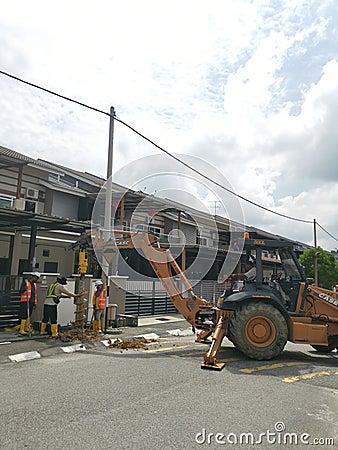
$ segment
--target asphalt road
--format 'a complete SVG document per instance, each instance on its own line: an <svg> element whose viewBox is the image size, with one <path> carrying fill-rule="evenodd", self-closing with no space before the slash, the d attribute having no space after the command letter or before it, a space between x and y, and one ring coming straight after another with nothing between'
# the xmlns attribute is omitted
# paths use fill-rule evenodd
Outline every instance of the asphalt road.
<svg viewBox="0 0 338 450"><path fill-rule="evenodd" d="M0 345L1 408L0 413L0 448L13 449L164 449L235 448L309 448L309 444L319 443L318 448L334 448L332 438L338 443L338 354L320 355L307 346L288 344L280 358L267 362L248 360L225 339L219 358L226 363L222 371L201 370L200 365L207 345L194 343L194 335L174 336L168 333L168 329L179 328L188 334L186 322L125 330L119 337L154 332L160 336L158 341L149 344L146 350L120 350L107 347L100 342L79 346L42 339ZM37 351L40 358L21 362L11 362L7 356L18 351ZM77 351L66 353L60 347L71 347Z"/></svg>

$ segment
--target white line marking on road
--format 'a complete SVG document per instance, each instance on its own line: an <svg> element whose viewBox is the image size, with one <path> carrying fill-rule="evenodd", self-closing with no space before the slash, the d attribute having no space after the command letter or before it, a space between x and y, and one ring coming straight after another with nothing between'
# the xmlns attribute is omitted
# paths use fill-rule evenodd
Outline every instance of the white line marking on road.
<svg viewBox="0 0 338 450"><path fill-rule="evenodd" d="M15 362L19 362L36 359L41 358L41 354L36 351L31 351L33 352L19 353L21 354L10 355L8 356L11 361Z"/></svg>
<svg viewBox="0 0 338 450"><path fill-rule="evenodd" d="M82 351L86 350L86 347L82 344L76 344L76 345L60 347L65 353L72 353L78 351Z"/></svg>
<svg viewBox="0 0 338 450"><path fill-rule="evenodd" d="M147 333L149 334L138 335L133 337L135 338L138 339L136 338L152 339L157 339L160 337L155 333Z"/></svg>
<svg viewBox="0 0 338 450"><path fill-rule="evenodd" d="M188 329L184 330L179 329L169 330L166 332L174 336L186 336L195 335L189 327Z"/></svg>

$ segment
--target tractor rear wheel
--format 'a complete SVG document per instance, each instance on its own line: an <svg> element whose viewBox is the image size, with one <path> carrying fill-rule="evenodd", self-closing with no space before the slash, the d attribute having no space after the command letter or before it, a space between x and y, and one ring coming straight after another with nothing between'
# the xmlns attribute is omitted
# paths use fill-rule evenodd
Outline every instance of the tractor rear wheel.
<svg viewBox="0 0 338 450"><path fill-rule="evenodd" d="M280 311L273 306L260 302L255 301L247 304L234 314L230 324L229 335L235 344L236 348L250 358L258 360L269 360L279 355L283 350L287 341L288 335L288 329L286 321Z"/></svg>

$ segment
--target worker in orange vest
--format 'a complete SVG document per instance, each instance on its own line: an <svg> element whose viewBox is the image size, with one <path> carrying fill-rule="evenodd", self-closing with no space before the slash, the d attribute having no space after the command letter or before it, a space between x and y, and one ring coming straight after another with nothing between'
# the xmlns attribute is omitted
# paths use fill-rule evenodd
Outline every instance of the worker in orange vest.
<svg viewBox="0 0 338 450"><path fill-rule="evenodd" d="M95 282L95 291L93 295L93 306L94 312L92 324L92 328L94 332L102 333L102 328L101 321L102 317L106 304L106 290L104 284L101 279Z"/></svg>
<svg viewBox="0 0 338 450"><path fill-rule="evenodd" d="M33 272L28 280L24 278L21 286L19 291L20 295L20 305L19 309L20 327L19 334L23 335L27 335L29 330L30 324L30 318L33 311L37 304L37 282L40 277L40 272Z"/></svg>

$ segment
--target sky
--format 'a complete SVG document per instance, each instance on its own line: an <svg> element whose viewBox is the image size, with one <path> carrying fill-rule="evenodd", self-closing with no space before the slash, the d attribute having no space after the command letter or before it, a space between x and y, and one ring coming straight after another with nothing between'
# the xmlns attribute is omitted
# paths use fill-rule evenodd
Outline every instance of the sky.
<svg viewBox="0 0 338 450"><path fill-rule="evenodd" d="M337 153L338 131L338 3L334 0L208 0L172 0L76 1L0 0L0 70L108 113L113 105L117 117L172 154L188 156L190 162L200 159L208 177L214 178L213 168L219 172L234 192L275 212L311 222L315 219L326 230L338 238L338 162ZM107 174L109 117L36 89L0 74L0 145L35 158L40 158L103 177ZM148 193L159 192L166 177L156 165L159 153L166 157L169 171L174 161L122 123L114 121L113 173L123 174L129 187L128 166L150 160L148 175L157 174L143 189ZM293 239L313 244L314 224L286 219L241 200L245 223ZM212 189L201 194L196 186L190 186L187 176L181 186L201 197L211 213L224 214L222 201ZM328 250L337 249L338 242L317 226L318 245Z"/></svg>

